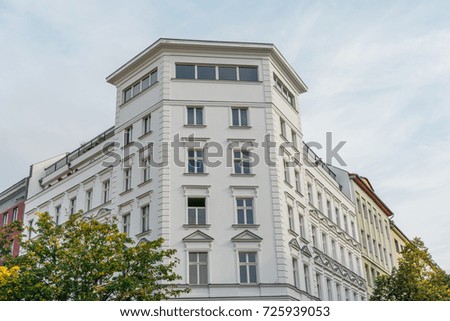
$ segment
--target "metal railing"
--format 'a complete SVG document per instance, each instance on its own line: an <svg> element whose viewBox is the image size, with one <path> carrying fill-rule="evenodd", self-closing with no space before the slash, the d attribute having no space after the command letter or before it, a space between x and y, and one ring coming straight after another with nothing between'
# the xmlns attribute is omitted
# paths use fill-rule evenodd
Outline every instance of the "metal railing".
<svg viewBox="0 0 450 321"><path fill-rule="evenodd" d="M312 158L313 162L318 166L321 166L329 176L330 176L336 181L337 181L336 176L336 174L328 167L326 163L324 163L320 157L316 154L312 150L304 141L303 143L303 148L305 155L306 155L311 158Z"/></svg>
<svg viewBox="0 0 450 321"><path fill-rule="evenodd" d="M84 144L79 148L72 152L68 154L63 158L46 168L45 169L45 176L49 175L68 164L74 160L108 139L114 136L114 126L92 139L88 142Z"/></svg>

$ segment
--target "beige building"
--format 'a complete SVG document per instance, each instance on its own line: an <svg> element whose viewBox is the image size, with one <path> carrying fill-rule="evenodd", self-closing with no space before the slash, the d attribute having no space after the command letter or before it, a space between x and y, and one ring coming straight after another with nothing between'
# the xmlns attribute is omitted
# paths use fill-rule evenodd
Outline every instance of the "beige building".
<svg viewBox="0 0 450 321"><path fill-rule="evenodd" d="M390 274L394 263L390 227L390 220L393 216L393 213L377 195L374 190L369 180L356 174L350 174L354 192L357 216L357 223L359 230L362 247L362 252L363 268L367 282L368 296L370 297L373 291L376 277L383 274Z"/></svg>
<svg viewBox="0 0 450 321"><path fill-rule="evenodd" d="M380 198L375 192L369 180L356 174L352 174L335 167L331 167L337 176L337 180L341 185L342 191L354 202L356 215L357 226L361 247L363 271L367 285L367 294L369 299L373 292L375 284L376 276L390 274L395 263L396 253L394 253L393 238L391 230L391 220L394 214Z"/></svg>
<svg viewBox="0 0 450 321"><path fill-rule="evenodd" d="M394 265L397 269L398 267L398 260L402 257L401 253L407 243L409 243L409 239L407 237L393 221L390 222L391 230L391 235L393 247Z"/></svg>

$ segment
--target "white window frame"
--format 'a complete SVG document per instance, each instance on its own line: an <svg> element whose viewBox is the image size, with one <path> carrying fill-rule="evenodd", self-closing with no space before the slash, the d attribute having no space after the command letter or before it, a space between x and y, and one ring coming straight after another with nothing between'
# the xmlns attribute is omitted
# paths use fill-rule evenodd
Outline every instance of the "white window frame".
<svg viewBox="0 0 450 321"><path fill-rule="evenodd" d="M247 107L231 107L230 109L231 127L249 127L250 125L250 117L249 108ZM237 124L234 123L233 112L233 110L238 110L238 115ZM242 114L245 113L247 122L246 124L243 124L242 117L243 119Z"/></svg>
<svg viewBox="0 0 450 321"><path fill-rule="evenodd" d="M202 106L186 106L186 117L185 124L188 126L204 126L205 124L205 108ZM193 121L191 124L189 121L189 110L192 109L193 111ZM199 124L199 120L197 118L197 110L200 110L201 112L201 121Z"/></svg>
<svg viewBox="0 0 450 321"><path fill-rule="evenodd" d="M18 207L14 207L16 208L13 208L12 215L12 222L14 222L18 220Z"/></svg>
<svg viewBox="0 0 450 321"><path fill-rule="evenodd" d="M105 179L107 180L102 181L102 203L106 203L107 202L110 200L110 188L111 184L110 183L110 179Z"/></svg>
<svg viewBox="0 0 450 321"><path fill-rule="evenodd" d="M123 233L124 233L128 236L130 236L130 227L131 213L129 212L122 214L122 229Z"/></svg>
<svg viewBox="0 0 450 321"><path fill-rule="evenodd" d="M242 284L257 284L258 282L258 253L255 251L239 251L237 256L238 260L238 267L239 283ZM251 267L254 267L255 275L255 279L253 283L250 279L251 273ZM241 267L245 267L245 272L246 280L242 279L241 271ZM254 254L255 258L255 262L250 262L249 254ZM241 254L245 254L245 261L241 261L240 256L241 258Z"/></svg>
<svg viewBox="0 0 450 321"><path fill-rule="evenodd" d="M205 153L203 148L188 148L186 149L187 155L187 173L192 174L202 174L206 173L206 169L204 161L204 157ZM194 167L190 166L190 161L194 161ZM201 163L201 167L197 167L199 160ZM191 156L189 155L192 150L194 154L195 155ZM201 152L201 156L197 156L199 152ZM190 169L192 168L193 170Z"/></svg>
<svg viewBox="0 0 450 321"><path fill-rule="evenodd" d="M150 229L150 204L146 204L140 207L140 221L141 233L145 233L149 231Z"/></svg>
<svg viewBox="0 0 450 321"><path fill-rule="evenodd" d="M86 211L90 211L92 209L93 201L93 188L89 188L91 189L86 190Z"/></svg>
<svg viewBox="0 0 450 321"><path fill-rule="evenodd" d="M125 168L123 171L124 187L124 191L127 191L131 189L132 179L132 170L130 166L129 168Z"/></svg>
<svg viewBox="0 0 450 321"><path fill-rule="evenodd" d="M207 224L207 197L205 196L187 196L186 200L187 200L186 204L187 208L187 224L190 225L203 225ZM204 207L189 206L189 199L204 199ZM195 222L189 222L189 211L191 210L195 210ZM199 209L203 209L204 211L204 223L199 223Z"/></svg>
<svg viewBox="0 0 450 321"><path fill-rule="evenodd" d="M188 284L191 285L207 285L209 282L209 269L208 265L209 261L209 252L207 251L189 251L188 254ZM200 275L201 271L200 266L204 266L207 268L203 269L206 271L206 278L205 282L201 282L201 277ZM196 273L197 282L194 282L190 277L191 267L195 267ZM200 254L205 254L206 258L206 262L204 262L200 261ZM191 261L191 254L195 254L196 255L196 259L195 261Z"/></svg>

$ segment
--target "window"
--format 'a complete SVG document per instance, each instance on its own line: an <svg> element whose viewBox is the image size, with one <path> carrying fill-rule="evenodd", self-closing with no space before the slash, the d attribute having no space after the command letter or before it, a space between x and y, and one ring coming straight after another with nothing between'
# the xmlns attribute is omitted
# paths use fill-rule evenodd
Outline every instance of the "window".
<svg viewBox="0 0 450 321"><path fill-rule="evenodd" d="M203 125L203 107L187 107L187 124L190 125Z"/></svg>
<svg viewBox="0 0 450 321"><path fill-rule="evenodd" d="M124 103L128 101L132 98L138 95L139 93L143 91L157 82L157 68L137 82L132 85L128 87L124 90Z"/></svg>
<svg viewBox="0 0 450 321"><path fill-rule="evenodd" d="M128 169L124 169L124 191L127 191L131 189L131 176L132 172L131 168L126 168Z"/></svg>
<svg viewBox="0 0 450 321"><path fill-rule="evenodd" d="M301 187L300 172L297 170L294 171L295 175L295 187L297 192L301 193Z"/></svg>
<svg viewBox="0 0 450 321"><path fill-rule="evenodd" d="M348 252L348 259L350 271L351 269L353 272L354 268L353 257L351 252Z"/></svg>
<svg viewBox="0 0 450 321"><path fill-rule="evenodd" d="M295 230L294 221L293 210L292 206L288 205L287 207L288 213L289 225L289 229L293 231Z"/></svg>
<svg viewBox="0 0 450 321"><path fill-rule="evenodd" d="M400 251L399 244L397 239L394 239L395 246L397 254L398 253L400 253Z"/></svg>
<svg viewBox="0 0 450 321"><path fill-rule="evenodd" d="M342 300L341 292L341 288L339 284L337 282L336 284L336 288L337 300L340 301Z"/></svg>
<svg viewBox="0 0 450 321"><path fill-rule="evenodd" d="M242 81L258 81L258 72L257 67L241 66L238 67L239 73L239 80Z"/></svg>
<svg viewBox="0 0 450 321"><path fill-rule="evenodd" d="M367 241L369 250L372 254L373 250L372 245L370 238L370 236L368 233L367 236Z"/></svg>
<svg viewBox="0 0 450 321"><path fill-rule="evenodd" d="M340 249L341 262L345 267L346 263L345 252L344 247L341 246Z"/></svg>
<svg viewBox="0 0 450 321"><path fill-rule="evenodd" d="M378 251L381 261L384 262L383 254L381 245L382 244L378 243Z"/></svg>
<svg viewBox="0 0 450 321"><path fill-rule="evenodd" d="M313 204L312 186L310 183L307 183L308 199L309 203L312 204Z"/></svg>
<svg viewBox="0 0 450 321"><path fill-rule="evenodd" d="M199 66L201 65L197 66L197 79L215 80L216 78L216 66L206 65Z"/></svg>
<svg viewBox="0 0 450 321"><path fill-rule="evenodd" d="M367 219L367 208L365 202L364 202L362 206L363 208L364 218Z"/></svg>
<svg viewBox="0 0 450 321"><path fill-rule="evenodd" d="M290 103L289 104L295 107L295 102L293 94L292 94L278 77L274 74L273 74L275 85L275 86L286 100Z"/></svg>
<svg viewBox="0 0 450 321"><path fill-rule="evenodd" d="M298 143L297 136L296 132L292 130L291 132L292 142L292 146L297 149L298 149Z"/></svg>
<svg viewBox="0 0 450 321"><path fill-rule="evenodd" d="M239 265L240 283L257 283L257 273L256 268L257 264L256 259L256 252L240 252L238 253L239 259Z"/></svg>
<svg viewBox="0 0 450 321"><path fill-rule="evenodd" d="M31 239L33 227L33 222L34 220L32 219L28 221L28 238Z"/></svg>
<svg viewBox="0 0 450 321"><path fill-rule="evenodd" d="M326 280L327 288L328 299L330 302L333 298L332 293L332 284L330 279L328 277Z"/></svg>
<svg viewBox="0 0 450 321"><path fill-rule="evenodd" d="M363 247L367 247L367 243L365 233L363 229L361 229L361 238L363 246Z"/></svg>
<svg viewBox="0 0 450 321"><path fill-rule="evenodd" d="M361 275L361 272L360 261L358 257L355 258L356 262L357 271L358 275Z"/></svg>
<svg viewBox="0 0 450 321"><path fill-rule="evenodd" d="M237 80L237 71L236 67L220 66L219 67L219 79L222 80Z"/></svg>
<svg viewBox="0 0 450 321"><path fill-rule="evenodd" d="M237 223L240 224L254 224L254 202L253 198L236 198L237 218Z"/></svg>
<svg viewBox="0 0 450 321"><path fill-rule="evenodd" d="M383 255L384 253L383 257L384 255L386 265L388 265L388 258L386 248L383 248Z"/></svg>
<svg viewBox="0 0 450 321"><path fill-rule="evenodd" d="M322 292L321 283L322 277L320 273L316 273L316 283L318 296L320 299L324 299L322 297Z"/></svg>
<svg viewBox="0 0 450 321"><path fill-rule="evenodd" d="M376 229L379 229L379 220L377 220L376 213L374 213L374 218Z"/></svg>
<svg viewBox="0 0 450 321"><path fill-rule="evenodd" d="M8 213L4 213L3 215L3 219L2 226L6 226L8 223Z"/></svg>
<svg viewBox="0 0 450 321"><path fill-rule="evenodd" d="M94 190L90 189L86 191L86 211L87 211L91 210L92 206L92 201L93 191Z"/></svg>
<svg viewBox="0 0 450 321"><path fill-rule="evenodd" d="M317 192L317 194L318 208L320 212L323 212L322 194L319 192Z"/></svg>
<svg viewBox="0 0 450 321"><path fill-rule="evenodd" d="M110 180L107 180L102 183L102 202L105 203L109 201L110 199Z"/></svg>
<svg viewBox="0 0 450 321"><path fill-rule="evenodd" d="M287 160L283 160L284 172L284 177L285 183L286 181L289 185L290 183L290 177L289 168L289 164Z"/></svg>
<svg viewBox="0 0 450 321"><path fill-rule="evenodd" d="M14 222L18 220L18 209L17 207L13 209L12 218L12 222Z"/></svg>
<svg viewBox="0 0 450 321"><path fill-rule="evenodd" d="M203 150L201 149L188 148L188 172L191 173L204 173L204 169Z"/></svg>
<svg viewBox="0 0 450 321"><path fill-rule="evenodd" d="M74 197L69 200L69 214L73 215L76 211L76 203L77 199L78 198Z"/></svg>
<svg viewBox="0 0 450 321"><path fill-rule="evenodd" d="M304 265L304 272L305 284L305 288L306 292L310 292L310 277L309 266L305 264Z"/></svg>
<svg viewBox="0 0 450 321"><path fill-rule="evenodd" d="M189 252L189 285L200 285L208 283L208 256L207 252Z"/></svg>
<svg viewBox="0 0 450 321"><path fill-rule="evenodd" d="M344 224L344 229L346 233L349 233L348 226L348 220L347 215L344 214L343 216Z"/></svg>
<svg viewBox="0 0 450 321"><path fill-rule="evenodd" d="M195 79L195 65L185 65L177 64L176 67L176 78L181 79Z"/></svg>
<svg viewBox="0 0 450 321"><path fill-rule="evenodd" d="M378 256L378 250L375 239L372 239L374 252L376 256L377 258Z"/></svg>
<svg viewBox="0 0 450 321"><path fill-rule="evenodd" d="M356 232L355 225L354 221L351 221L351 228L352 236L355 240L356 238Z"/></svg>
<svg viewBox="0 0 450 321"><path fill-rule="evenodd" d="M149 205L144 205L146 206L141 207L141 232L143 233L149 231Z"/></svg>
<svg viewBox="0 0 450 321"><path fill-rule="evenodd" d="M326 234L324 233L322 233L322 244L323 252L328 255L328 243L327 239L328 239Z"/></svg>
<svg viewBox="0 0 450 321"><path fill-rule="evenodd" d="M383 220L379 219L378 223L381 234L384 234L383 227L382 229L383 225L382 227L382 221Z"/></svg>
<svg viewBox="0 0 450 321"><path fill-rule="evenodd" d="M361 210L361 202L359 198L355 199L357 200L357 208L359 213L363 212Z"/></svg>
<svg viewBox="0 0 450 321"><path fill-rule="evenodd" d="M349 291L346 287L345 290L345 300L348 301L350 300L349 295Z"/></svg>
<svg viewBox="0 0 450 321"><path fill-rule="evenodd" d="M124 145L127 145L132 142L132 126L129 127L124 130Z"/></svg>
<svg viewBox="0 0 450 321"><path fill-rule="evenodd" d="M201 224L200 225L206 224L206 207L205 203L206 199L204 198L199 198L189 197L188 200L188 224L195 225Z"/></svg>
<svg viewBox="0 0 450 321"><path fill-rule="evenodd" d="M366 279L369 286L371 284L371 280L369 272L369 267L366 263L365 265L365 269Z"/></svg>
<svg viewBox="0 0 450 321"><path fill-rule="evenodd" d="M143 161L142 177L142 181L145 182L151 179L151 160L149 155L148 157L144 158Z"/></svg>
<svg viewBox="0 0 450 321"><path fill-rule="evenodd" d="M255 66L228 66L206 65L184 64L176 64L176 78L181 79L193 79L214 80L218 79L220 80L243 81L258 81L258 68Z"/></svg>
<svg viewBox="0 0 450 321"><path fill-rule="evenodd" d="M368 212L370 223L373 224L373 220L372 213L371 209L369 208Z"/></svg>
<svg viewBox="0 0 450 321"><path fill-rule="evenodd" d="M385 229L387 238L390 239L390 237L388 225L387 221L386 220Z"/></svg>
<svg viewBox="0 0 450 321"><path fill-rule="evenodd" d="M129 237L130 231L130 213L127 213L123 215L122 220L123 233L127 234Z"/></svg>
<svg viewBox="0 0 450 321"><path fill-rule="evenodd" d="M327 199L326 203L327 209L328 218L331 220L332 220L332 209L330 200Z"/></svg>
<svg viewBox="0 0 450 321"><path fill-rule="evenodd" d="M232 108L232 126L248 126L248 108Z"/></svg>
<svg viewBox="0 0 450 321"><path fill-rule="evenodd" d="M375 284L376 276L374 268L371 268L372 283L371 283L373 287Z"/></svg>
<svg viewBox="0 0 450 321"><path fill-rule="evenodd" d="M242 149L236 149L233 151L233 155L234 161L233 159L234 169L234 174L249 174L251 173L250 166L250 153L248 150Z"/></svg>
<svg viewBox="0 0 450 321"><path fill-rule="evenodd" d="M147 115L142 119L143 129L143 136L151 131L151 115Z"/></svg>
<svg viewBox="0 0 450 321"><path fill-rule="evenodd" d="M294 281L294 285L298 288L299 288L298 271L298 262L296 258L292 258L293 276Z"/></svg>
<svg viewBox="0 0 450 321"><path fill-rule="evenodd" d="M335 240L333 240L331 241L332 249L332 256L334 260L337 260L337 253L336 244Z"/></svg>
<svg viewBox="0 0 450 321"><path fill-rule="evenodd" d="M335 209L336 223L339 227L341 226L340 217L339 209L336 206Z"/></svg>
<svg viewBox="0 0 450 321"><path fill-rule="evenodd" d="M312 236L311 234L312 239L312 243L313 247L316 247L317 249L317 229L313 224L311 228L312 232Z"/></svg>
<svg viewBox="0 0 450 321"><path fill-rule="evenodd" d="M280 126L281 134L285 139L286 137L286 125L285 121L281 118L280 119Z"/></svg>
<svg viewBox="0 0 450 321"><path fill-rule="evenodd" d="M299 214L299 223L300 227L299 225L300 236L304 238L306 237L305 228L304 216L301 214Z"/></svg>
<svg viewBox="0 0 450 321"><path fill-rule="evenodd" d="M58 225L59 225L60 217L61 209L61 205L57 205L55 208L55 224Z"/></svg>

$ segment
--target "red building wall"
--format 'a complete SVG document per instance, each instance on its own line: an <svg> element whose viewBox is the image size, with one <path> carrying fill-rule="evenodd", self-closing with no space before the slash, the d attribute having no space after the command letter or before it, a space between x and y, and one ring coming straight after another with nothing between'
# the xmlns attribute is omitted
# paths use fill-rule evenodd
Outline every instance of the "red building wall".
<svg viewBox="0 0 450 321"><path fill-rule="evenodd" d="M18 210L17 220L21 222L23 222L25 203L23 200L22 201L16 204L12 207L7 210L0 213L0 226L3 226L4 216L6 213L8 217L7 224L11 224L13 221L13 212L16 207ZM17 238L15 238L13 245L12 254L13 256L17 256L19 253L19 243ZM18 233L16 233L12 236L17 236Z"/></svg>

